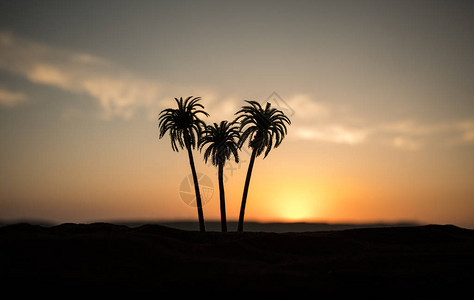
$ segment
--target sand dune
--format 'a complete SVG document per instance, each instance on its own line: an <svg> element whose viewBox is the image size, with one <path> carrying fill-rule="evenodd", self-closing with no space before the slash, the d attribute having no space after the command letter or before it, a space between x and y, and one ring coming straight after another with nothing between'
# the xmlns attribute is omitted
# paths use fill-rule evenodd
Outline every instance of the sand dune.
<svg viewBox="0 0 474 300"><path fill-rule="evenodd" d="M254 293L277 294L306 291L327 296L360 294L383 298L395 296L418 297L438 297L442 295L452 295L469 289L474 280L474 231L449 225L367 228L333 231L286 233L254 232L230 233L186 231L158 225L146 225L135 227L102 223L88 224L66 224L50 227L26 224L7 225L0 228L0 262L2 291L13 290L19 293L33 290L43 292L62 291L82 293L100 292L117 293L200 292L209 295L224 290L232 295Z"/></svg>

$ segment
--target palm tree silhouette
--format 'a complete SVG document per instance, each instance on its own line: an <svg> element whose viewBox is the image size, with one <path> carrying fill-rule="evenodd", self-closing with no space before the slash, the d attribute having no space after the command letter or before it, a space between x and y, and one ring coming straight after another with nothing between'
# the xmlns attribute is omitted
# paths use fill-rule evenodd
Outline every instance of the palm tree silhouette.
<svg viewBox="0 0 474 300"><path fill-rule="evenodd" d="M184 101L182 97L175 99L179 108L174 109L172 108L165 109L160 112L159 121L160 133L159 138L161 139L168 131L170 136L172 149L177 152L185 147L187 150L194 183L200 231L205 232L205 226L200 192L198 182L192 151L196 146L201 136L205 123L197 115L201 113L208 117L210 115L203 110L204 109L203 105L199 104L200 97L189 96Z"/></svg>
<svg viewBox="0 0 474 300"><path fill-rule="evenodd" d="M246 203L250 180L255 158L265 151L264 158L266 157L273 147L277 148L281 143L287 133L286 122L289 126L292 123L282 111L271 107L271 103L267 103L264 110L259 103L255 101L245 101L251 105L244 106L236 113L237 116L236 121L240 121L240 129L243 130L239 143L240 148L248 138L249 140L249 147L252 151L245 183L240 212L238 226L238 231L242 233L243 229L244 216Z"/></svg>
<svg viewBox="0 0 474 300"><path fill-rule="evenodd" d="M224 166L227 160L231 159L232 154L236 163L240 162L238 153L239 145L239 129L234 122L223 121L219 124L215 123L206 127L202 137L199 142L199 147L201 152L205 147L204 157L206 164L210 156L213 165L218 167L218 175L220 198L221 226L222 232L227 232L226 214L225 205L225 197L223 175Z"/></svg>

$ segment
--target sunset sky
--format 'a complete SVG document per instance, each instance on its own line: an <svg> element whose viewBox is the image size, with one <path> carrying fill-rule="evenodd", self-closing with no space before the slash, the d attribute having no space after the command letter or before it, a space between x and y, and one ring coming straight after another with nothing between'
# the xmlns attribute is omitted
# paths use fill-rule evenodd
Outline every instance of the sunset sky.
<svg viewBox="0 0 474 300"><path fill-rule="evenodd" d="M183 202L183 181L191 173L186 151L173 152L168 137L158 140L158 114L162 109L175 106L174 97L200 96L210 117L204 120L209 123L232 119L244 100L269 101L286 113L292 121L286 139L264 159L258 156L253 170L246 210L246 220L258 221L355 222L380 222L413 221L474 227L474 1L123 1L0 1L0 221L43 220L54 222L83 222L125 220L197 220L196 209ZM240 163L228 163L226 170L227 219L236 220L238 216L250 150L243 149ZM197 171L209 179L215 190L204 209L205 220L220 220L216 167L204 164L201 153L194 151Z"/></svg>

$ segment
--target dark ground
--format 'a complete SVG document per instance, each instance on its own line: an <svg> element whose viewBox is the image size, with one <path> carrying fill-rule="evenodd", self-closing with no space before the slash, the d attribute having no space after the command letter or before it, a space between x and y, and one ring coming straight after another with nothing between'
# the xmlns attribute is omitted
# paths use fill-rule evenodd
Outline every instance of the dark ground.
<svg viewBox="0 0 474 300"><path fill-rule="evenodd" d="M171 291L173 296L199 292L205 296L224 290L223 297L261 293L280 296L286 294L297 296L310 291L311 298L362 295L371 298L452 298L470 291L474 286L474 231L449 225L369 228L319 232L279 233L259 232L231 233L185 231L158 225L146 225L135 227L102 223L88 224L64 224L52 227L24 224L11 225L0 227L0 289L3 293L14 291L16 295L27 293L72 295L104 292L109 294L150 293L156 298L164 297L163 291Z"/></svg>

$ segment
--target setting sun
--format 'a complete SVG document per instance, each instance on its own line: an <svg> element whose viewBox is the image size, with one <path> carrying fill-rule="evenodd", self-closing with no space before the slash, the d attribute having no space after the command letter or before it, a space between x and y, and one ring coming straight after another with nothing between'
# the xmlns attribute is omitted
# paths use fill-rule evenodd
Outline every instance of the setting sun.
<svg viewBox="0 0 474 300"><path fill-rule="evenodd" d="M313 194L308 191L301 191L297 188L293 187L286 191L275 191L274 198L271 198L271 205L274 205L274 210L275 218L284 222L304 222L313 221L320 217L318 211L318 206L321 205L321 197L317 194Z"/></svg>
<svg viewBox="0 0 474 300"><path fill-rule="evenodd" d="M314 218L314 213L313 215L312 210L308 205L307 201L299 198L293 198L291 199L286 199L290 202L286 205L282 205L282 209L280 214L283 220L294 221L305 221L311 219L309 218Z"/></svg>

